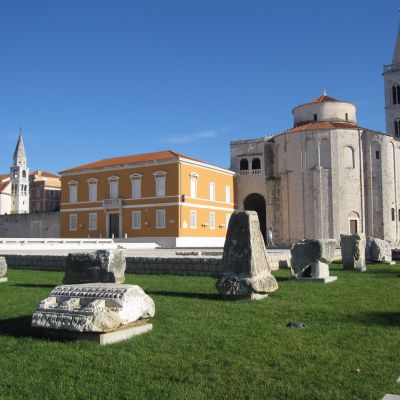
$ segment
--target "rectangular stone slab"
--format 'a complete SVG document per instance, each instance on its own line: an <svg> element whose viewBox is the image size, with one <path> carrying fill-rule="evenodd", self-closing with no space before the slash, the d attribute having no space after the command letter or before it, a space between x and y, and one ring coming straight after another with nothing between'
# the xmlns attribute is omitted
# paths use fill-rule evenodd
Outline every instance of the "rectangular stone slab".
<svg viewBox="0 0 400 400"><path fill-rule="evenodd" d="M320 278L309 278L299 277L295 279L298 281L306 282L319 283L325 283L323 284L331 283L337 280L337 277L335 276L328 276L330 277Z"/></svg>
<svg viewBox="0 0 400 400"><path fill-rule="evenodd" d="M0 279L0 283L3 283L8 282L8 278L4 277L3 277L1 278Z"/></svg>
<svg viewBox="0 0 400 400"><path fill-rule="evenodd" d="M107 345L130 339L131 338L143 334L152 330L153 326L151 323L143 323L139 324L136 324L125 327L112 332L103 333L83 332L68 331L42 328L34 328L36 336L52 339L60 340L89 341L93 341L101 345Z"/></svg>

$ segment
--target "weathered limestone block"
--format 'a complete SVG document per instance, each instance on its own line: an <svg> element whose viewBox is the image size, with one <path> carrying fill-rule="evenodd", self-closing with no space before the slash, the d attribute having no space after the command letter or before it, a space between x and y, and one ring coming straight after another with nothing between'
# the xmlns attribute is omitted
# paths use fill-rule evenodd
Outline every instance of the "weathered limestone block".
<svg viewBox="0 0 400 400"><path fill-rule="evenodd" d="M32 326L36 327L81 332L110 332L133 323L141 319L147 319L155 315L155 306L153 301L138 285L121 285L106 283L91 283L93 284L63 285L55 287L48 297L40 302L32 318Z"/></svg>
<svg viewBox="0 0 400 400"><path fill-rule="evenodd" d="M222 261L222 268L225 273L219 277L216 283L216 287L219 293L226 297L243 297L258 298L265 297L265 295L278 289L278 283L271 273L271 268L268 261L267 252L261 232L257 213L253 211L234 212L231 218L225 243Z"/></svg>
<svg viewBox="0 0 400 400"><path fill-rule="evenodd" d="M360 233L350 235L341 234L341 249L342 261L344 269L351 269L359 271L366 271L366 265L365 256L366 246L365 235Z"/></svg>
<svg viewBox="0 0 400 400"><path fill-rule="evenodd" d="M68 284L92 283L96 282L111 283L123 283L125 279L126 259L124 249L117 249L115 250L99 250L93 253L69 253L67 259L67 264L63 283Z"/></svg>
<svg viewBox="0 0 400 400"><path fill-rule="evenodd" d="M7 269L7 265L5 257L0 257L0 283L7 282L8 279L6 277Z"/></svg>
<svg viewBox="0 0 400 400"><path fill-rule="evenodd" d="M301 280L313 281L327 283L335 280L338 278L329 276L329 264L333 261L335 257L336 241L332 239L306 239L294 244L291 250L291 268L293 276Z"/></svg>
<svg viewBox="0 0 400 400"><path fill-rule="evenodd" d="M390 243L384 240L378 239L379 238L368 237L367 242L366 257L368 261L375 262L392 262L392 255Z"/></svg>

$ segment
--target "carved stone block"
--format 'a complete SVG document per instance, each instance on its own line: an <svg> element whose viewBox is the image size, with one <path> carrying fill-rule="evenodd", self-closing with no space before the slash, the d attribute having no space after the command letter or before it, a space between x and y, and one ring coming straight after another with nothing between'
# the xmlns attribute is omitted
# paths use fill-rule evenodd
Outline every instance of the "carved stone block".
<svg viewBox="0 0 400 400"><path fill-rule="evenodd" d="M98 283L93 284L65 285L55 287L48 297L40 302L32 318L32 326L36 327L81 332L111 332L140 320L153 317L155 313L155 306L153 301L138 285L122 285Z"/></svg>
<svg viewBox="0 0 400 400"><path fill-rule="evenodd" d="M69 253L67 260L67 264L63 283L69 284L92 283L96 282L111 283L123 283L125 279L126 259L124 249L118 249L116 250L99 250L93 253Z"/></svg>

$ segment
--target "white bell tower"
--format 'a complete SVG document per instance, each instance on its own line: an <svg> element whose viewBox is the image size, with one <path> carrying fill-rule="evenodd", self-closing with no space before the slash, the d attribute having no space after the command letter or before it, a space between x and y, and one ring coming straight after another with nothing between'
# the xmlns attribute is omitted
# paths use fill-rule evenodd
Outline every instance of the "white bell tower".
<svg viewBox="0 0 400 400"><path fill-rule="evenodd" d="M386 125L386 130L388 134L397 138L400 138L400 26L399 26L392 63L384 66L384 73L385 103Z"/></svg>
<svg viewBox="0 0 400 400"><path fill-rule="evenodd" d="M20 131L18 140L13 157L13 165L10 169L11 184L11 213L18 214L29 213L29 170L27 166L27 159L21 131Z"/></svg>

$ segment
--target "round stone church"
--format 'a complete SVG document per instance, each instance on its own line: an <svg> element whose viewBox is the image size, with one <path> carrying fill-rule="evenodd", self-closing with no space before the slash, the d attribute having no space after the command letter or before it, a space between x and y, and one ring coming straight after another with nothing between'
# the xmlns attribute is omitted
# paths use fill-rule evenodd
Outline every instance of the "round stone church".
<svg viewBox="0 0 400 400"><path fill-rule="evenodd" d="M357 122L355 105L349 102L337 100L325 94L293 109L294 127L280 134L253 140L231 141L231 169L237 173L236 197L239 210L257 210L264 237L268 228L272 228L275 242L286 244L293 243L304 238L331 238L339 240L341 234L360 233L394 242L400 240L400 189L398 173L400 164L400 141L393 136L361 127Z"/></svg>

